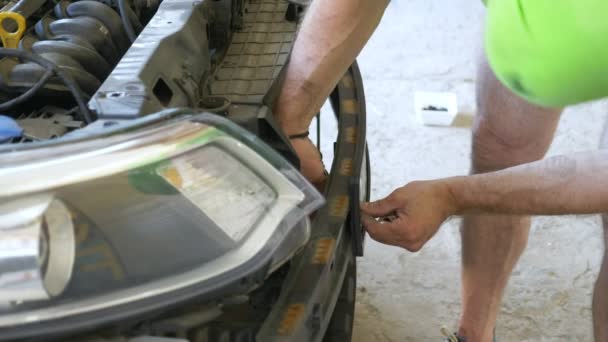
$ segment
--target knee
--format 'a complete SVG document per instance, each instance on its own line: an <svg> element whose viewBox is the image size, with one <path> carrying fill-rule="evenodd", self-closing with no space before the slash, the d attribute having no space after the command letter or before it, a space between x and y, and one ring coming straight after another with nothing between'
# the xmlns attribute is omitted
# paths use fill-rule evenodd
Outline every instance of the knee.
<svg viewBox="0 0 608 342"><path fill-rule="evenodd" d="M473 130L472 149L472 172L477 173L490 172L538 160L542 158L548 149L550 142L539 141L538 137L533 136L518 136L516 132L505 132L500 129L495 129L489 125L480 124Z"/></svg>
<svg viewBox="0 0 608 342"><path fill-rule="evenodd" d="M550 145L559 120L561 109L555 108L546 108L534 105L517 96L504 87L496 78L485 60L481 61L478 71L477 106L478 110L473 131L472 152L472 172L489 172L537 160L542 158Z"/></svg>

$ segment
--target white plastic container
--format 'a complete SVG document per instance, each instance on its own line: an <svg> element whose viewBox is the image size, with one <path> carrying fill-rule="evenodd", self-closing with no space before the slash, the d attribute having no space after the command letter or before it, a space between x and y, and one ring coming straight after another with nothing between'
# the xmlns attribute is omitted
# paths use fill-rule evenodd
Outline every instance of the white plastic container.
<svg viewBox="0 0 608 342"><path fill-rule="evenodd" d="M415 110L418 117L424 125L439 126L450 126L454 120L458 111L456 95L454 93L444 92L415 92L414 96Z"/></svg>

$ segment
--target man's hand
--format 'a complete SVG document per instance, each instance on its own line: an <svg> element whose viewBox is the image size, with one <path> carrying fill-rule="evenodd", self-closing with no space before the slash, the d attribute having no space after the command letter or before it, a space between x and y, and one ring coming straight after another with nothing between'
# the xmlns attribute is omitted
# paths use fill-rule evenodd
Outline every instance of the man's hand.
<svg viewBox="0 0 608 342"><path fill-rule="evenodd" d="M380 243L402 247L413 252L420 250L423 246L437 231L442 223L450 216L457 212L457 205L446 183L442 181L421 181L410 183L396 190L384 199L375 202L362 204L361 209L364 214L363 219L364 226L372 238Z"/></svg>
<svg viewBox="0 0 608 342"><path fill-rule="evenodd" d="M310 139L306 138L300 139L291 139L291 143L300 160L300 170L303 175L307 179L321 192L323 192L327 178L324 166L321 159L321 156L317 148Z"/></svg>

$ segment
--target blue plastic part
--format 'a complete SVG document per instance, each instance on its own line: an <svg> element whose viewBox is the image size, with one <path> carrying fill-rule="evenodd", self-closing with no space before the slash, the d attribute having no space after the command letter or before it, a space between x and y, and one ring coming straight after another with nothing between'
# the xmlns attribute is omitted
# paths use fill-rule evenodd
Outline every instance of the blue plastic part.
<svg viewBox="0 0 608 342"><path fill-rule="evenodd" d="M23 128L18 125L17 121L10 117L4 115L0 115L0 143L6 142L12 139L21 137L23 133Z"/></svg>

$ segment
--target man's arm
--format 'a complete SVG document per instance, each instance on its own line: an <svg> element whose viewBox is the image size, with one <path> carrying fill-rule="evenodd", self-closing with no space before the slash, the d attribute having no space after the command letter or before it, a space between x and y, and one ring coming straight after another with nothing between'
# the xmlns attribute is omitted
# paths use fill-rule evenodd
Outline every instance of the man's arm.
<svg viewBox="0 0 608 342"><path fill-rule="evenodd" d="M413 182L396 190L386 198L372 203L362 204L361 209L365 215L364 223L371 237L383 243L400 246L412 251L417 251L432 237L447 218L453 215L473 213L518 214L541 215L586 214L608 211L608 151L595 151L554 157L500 171L477 175L454 177L436 180Z"/></svg>
<svg viewBox="0 0 608 342"><path fill-rule="evenodd" d="M308 10L295 42L283 85L274 108L275 117L287 135L292 135L306 132L312 120L332 90L359 53L377 26L389 1L387 0L314 0ZM323 168L318 151L308 139L294 139L292 143L301 160L303 174L310 180L314 181L323 177Z"/></svg>
<svg viewBox="0 0 608 342"><path fill-rule="evenodd" d="M592 152L558 156L496 172L465 177L446 178L445 183L454 201L458 214L478 212L509 214L554 215L600 213L608 210L608 151L597 151Z"/></svg>

